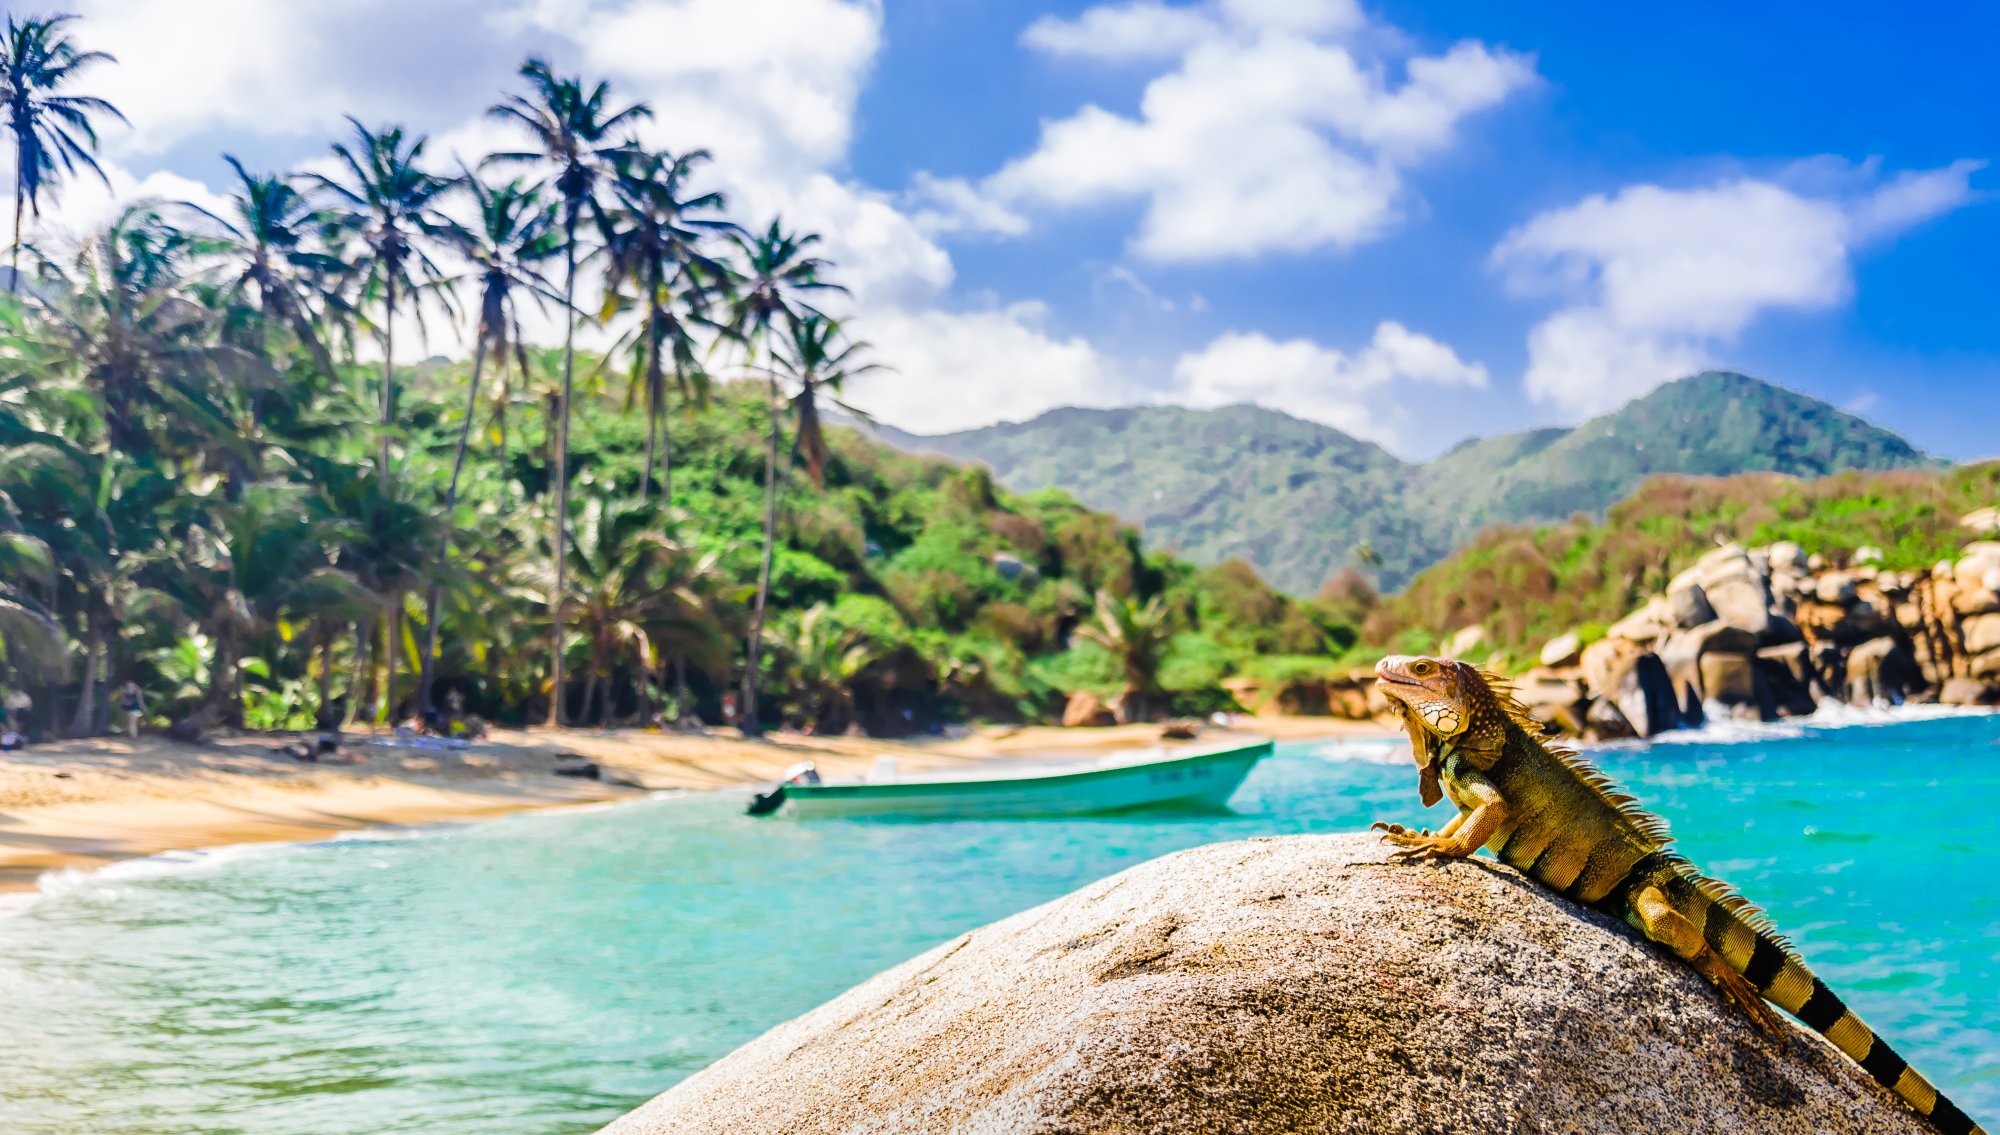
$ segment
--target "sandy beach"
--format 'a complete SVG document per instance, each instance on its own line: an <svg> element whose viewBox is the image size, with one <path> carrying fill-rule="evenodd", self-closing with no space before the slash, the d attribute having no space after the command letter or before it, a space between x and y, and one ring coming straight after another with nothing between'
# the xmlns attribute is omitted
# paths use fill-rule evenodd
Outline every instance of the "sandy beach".
<svg viewBox="0 0 2000 1135"><path fill-rule="evenodd" d="M0 891L32 889L43 871L62 868L90 869L135 856L237 843L320 839L367 827L472 820L526 810L613 800L666 789L709 790L768 782L796 761L813 760L830 776L864 772L881 756L894 755L904 770L918 771L1021 757L1087 753L1159 744L1157 724L1105 728L985 727L958 738L902 741L780 733L749 741L729 730L683 733L630 730L496 731L488 740L462 751L438 752L381 746L366 736L351 737L341 763L302 763L283 753L284 736L247 736L192 747L153 737L56 741L0 758ZM1273 717L1248 720L1244 729L1283 740L1393 736L1391 727L1323 718ZM580 756L599 766L598 779L556 776L557 765L573 765Z"/></svg>

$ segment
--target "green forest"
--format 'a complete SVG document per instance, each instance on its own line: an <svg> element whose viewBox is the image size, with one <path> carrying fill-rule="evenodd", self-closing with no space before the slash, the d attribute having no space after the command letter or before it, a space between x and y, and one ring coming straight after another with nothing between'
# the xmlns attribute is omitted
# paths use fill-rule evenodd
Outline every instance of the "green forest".
<svg viewBox="0 0 2000 1135"><path fill-rule="evenodd" d="M730 698L747 733L774 727L910 732L965 718L1034 719L1060 714L1069 693L1097 693L1132 719L1226 708L1225 676L1330 664L1352 645L1368 589L1313 603L1281 596L1239 563L1205 570L1141 547L1136 532L1057 493L1009 495L984 472L901 455L825 422L846 381L880 361L838 318L839 268L816 255L817 237L767 217L748 224L708 182L707 154L650 152L629 138L649 108L532 59L491 109L521 146L454 169L434 160L422 135L352 120L325 174L252 170L236 160L227 210L140 201L80 244L36 239L66 185L97 173L97 132L118 110L73 88L113 60L79 46L74 18L9 19L0 67L16 175L9 285L0 299L0 686L35 692L34 731L85 736L105 728L114 691L137 684L152 722L191 736L213 727L305 729L325 707L352 721L391 723L451 700L493 721L605 725L720 719ZM472 357L394 366L417 319L435 336L455 326ZM566 332L548 345L523 336L539 312ZM613 344L601 354L577 348L579 330Z"/></svg>

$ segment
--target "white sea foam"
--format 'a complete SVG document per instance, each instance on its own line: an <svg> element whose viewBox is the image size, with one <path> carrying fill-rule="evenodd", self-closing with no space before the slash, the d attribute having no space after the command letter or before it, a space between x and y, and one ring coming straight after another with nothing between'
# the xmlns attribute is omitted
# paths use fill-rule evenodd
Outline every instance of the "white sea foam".
<svg viewBox="0 0 2000 1135"><path fill-rule="evenodd" d="M43 896L39 891L16 892L0 893L0 919L6 918L26 910L40 901Z"/></svg>
<svg viewBox="0 0 2000 1135"><path fill-rule="evenodd" d="M1802 738L1816 732L1853 727L1872 727L1948 718L1991 715L1991 710L1930 704L1874 707L1852 706L1823 700L1812 715L1769 722L1745 721L1728 717L1726 708L1718 705L1707 706L1707 722L1698 729L1672 731L1643 741L1623 741L1595 747L1630 748L1656 744L1686 744L1719 745L1755 743Z"/></svg>
<svg viewBox="0 0 2000 1135"><path fill-rule="evenodd" d="M204 849L164 851L153 855L119 861L94 869L63 868L44 872L37 882L44 895L62 895L96 883L132 882L211 872L253 857L262 857L298 846L288 842L268 842L225 845Z"/></svg>
<svg viewBox="0 0 2000 1135"><path fill-rule="evenodd" d="M115 893L118 886L166 878L209 873L250 858L265 856L299 846L294 843L274 842L226 845L199 850L170 850L153 855L119 861L94 869L66 867L45 871L37 878L37 890L13 895L0 895L0 917L20 913L44 900L86 894Z"/></svg>
<svg viewBox="0 0 2000 1135"><path fill-rule="evenodd" d="M1375 764L1402 764L1409 760L1407 742L1399 738L1370 738L1366 739L1332 739L1316 743L1300 754L1328 762L1345 762L1352 761Z"/></svg>

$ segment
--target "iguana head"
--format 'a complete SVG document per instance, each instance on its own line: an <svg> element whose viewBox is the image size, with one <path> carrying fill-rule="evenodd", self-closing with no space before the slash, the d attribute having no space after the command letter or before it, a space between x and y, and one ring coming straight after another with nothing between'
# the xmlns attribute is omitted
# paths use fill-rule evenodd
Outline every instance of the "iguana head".
<svg viewBox="0 0 2000 1135"><path fill-rule="evenodd" d="M1466 732L1477 718L1485 683L1473 667L1455 660L1413 656L1389 656L1377 664L1377 687L1401 713L1412 742L1413 756L1420 770L1420 796L1427 807L1443 796L1438 782L1444 744Z"/></svg>

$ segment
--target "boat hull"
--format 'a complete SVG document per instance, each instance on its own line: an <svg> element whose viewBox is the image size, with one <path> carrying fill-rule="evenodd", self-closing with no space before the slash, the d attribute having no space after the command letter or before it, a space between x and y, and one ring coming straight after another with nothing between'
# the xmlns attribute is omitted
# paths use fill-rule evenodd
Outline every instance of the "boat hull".
<svg viewBox="0 0 2000 1135"><path fill-rule="evenodd" d="M1272 743L1265 741L1239 747L1139 763L1089 767L1073 771L982 779L938 779L851 784L788 785L783 812L802 818L837 816L888 815L927 818L1050 816L1107 813L1154 806L1222 809L1256 763L1272 751Z"/></svg>

